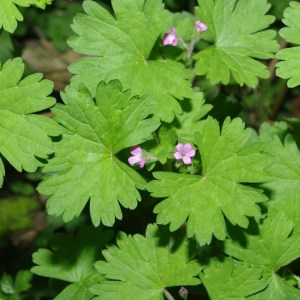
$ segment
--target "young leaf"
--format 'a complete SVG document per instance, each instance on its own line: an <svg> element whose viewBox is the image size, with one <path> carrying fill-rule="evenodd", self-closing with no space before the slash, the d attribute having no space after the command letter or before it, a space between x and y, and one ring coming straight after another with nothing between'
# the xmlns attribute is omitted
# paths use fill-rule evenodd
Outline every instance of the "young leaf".
<svg viewBox="0 0 300 300"><path fill-rule="evenodd" d="M152 154L157 157L159 161L163 164L165 164L168 158L170 159L174 158L172 150L175 149L176 140L185 143L195 143L195 139L194 136L195 132L200 130L202 124L200 120L202 118L212 109L212 105L205 103L204 97L203 93L195 92L191 99L186 99L182 103L182 112L179 114L177 114L171 124L163 123L160 128L158 134L158 145L152 150Z"/></svg>
<svg viewBox="0 0 300 300"><path fill-rule="evenodd" d="M250 1L246 0L212 0L202 1L198 0L199 7L196 7L196 14L201 21L208 25L208 30L203 33L203 38L214 44L193 56L196 62L196 74L201 75L206 75L210 82L214 84L218 83L229 84L231 77L240 85L245 84L253 88L258 82L258 78L269 78L269 72L264 64L254 59L267 59L273 57L272 53L278 51L278 44L274 39L276 32L272 30L265 30L270 24L274 22L275 17L264 14L269 10L270 6L266 0L254 0Z"/></svg>
<svg viewBox="0 0 300 300"><path fill-rule="evenodd" d="M200 273L200 277L211 299L220 299L224 300L228 299L243 299L262 290L267 286L268 282L262 278L263 271L261 267L251 266L240 262L229 257L221 260L214 258L209 261L209 265ZM264 298L267 299L274 299L272 298Z"/></svg>
<svg viewBox="0 0 300 300"><path fill-rule="evenodd" d="M29 172L35 171L37 167L41 165L39 158L47 158L53 151L51 140L48 135L56 136L61 133L57 124L49 118L31 114L48 108L55 103L55 99L47 96L51 93L53 85L50 81L42 80L42 74L33 74L21 80L24 70L24 66L20 58L16 58L5 63L0 71L0 153L8 160L11 165L19 171L23 169ZM4 175L4 168L2 162L0 162L0 185L2 185L2 178Z"/></svg>
<svg viewBox="0 0 300 300"><path fill-rule="evenodd" d="M157 39L162 33L169 21L169 14L163 8L161 0L112 0L115 17L108 13L104 8L92 1L88 0L82 4L86 14L81 14L75 17L72 28L77 35L69 40L69 44L76 52L93 56L83 58L71 65L70 71L76 75L72 81L72 85L85 84L94 95L97 84L102 80L109 81L115 79L120 80L125 89L131 89L132 95L146 95L149 102L153 102L155 115L165 121L170 122L176 113L180 113L180 106L176 99L181 99L191 96L192 90L188 81L192 74L183 64L161 57L154 60L151 56L151 52Z"/></svg>
<svg viewBox="0 0 300 300"><path fill-rule="evenodd" d="M0 285L1 291L0 296L2 296L2 292L3 293L7 295L11 295L15 293L14 288L13 278L9 275L5 274L0 278Z"/></svg>
<svg viewBox="0 0 300 300"><path fill-rule="evenodd" d="M51 195L47 203L48 213L54 215L63 215L64 220L68 221L79 215L90 198L90 212L94 226L100 225L100 221L107 226L112 226L116 218L121 219L122 215L119 203L126 208L134 209L141 198L136 188L143 189L145 185L145 181L138 173L118 159L115 155L121 150L141 143L146 140L159 125L159 120L147 117L151 114L151 106L138 97L129 98L130 91L123 92L119 81L113 81L108 84L101 82L96 90L96 102L92 99L88 91L83 89L75 90L71 88L66 89L66 94L62 95L65 105L56 105L53 111L56 116L56 121L66 128L65 133L61 141L55 144L55 156L43 170L50 175L39 185L39 191L46 195Z"/></svg>
<svg viewBox="0 0 300 300"><path fill-rule="evenodd" d="M172 150L174 149L176 142L178 138L177 137L176 131L167 123L162 123L158 131L157 137L158 143L152 150L151 152L162 164L166 163L168 159L173 159L173 155Z"/></svg>
<svg viewBox="0 0 300 300"><path fill-rule="evenodd" d="M202 159L203 172L202 176L161 172L153 173L156 180L149 183L147 187L154 197L168 197L155 207L154 212L158 213L157 222L161 224L170 224L171 231L177 230L187 219L187 232L189 237L195 236L200 245L209 244L213 235L220 240L226 239L226 228L224 216L233 224L243 227L248 227L248 216L260 217L260 207L255 203L266 201L267 197L258 189L245 185L245 183L254 183L263 181L267 178L267 174L263 169L270 164L271 159L268 155L261 153L265 145L256 141L251 130L244 129L244 125L240 119L225 119L221 133L217 121L211 118L204 121L200 132L195 133L196 142Z"/></svg>
<svg viewBox="0 0 300 300"><path fill-rule="evenodd" d="M33 274L28 270L19 270L15 278L15 280L13 280L12 276L8 275L4 273L0 279L0 299L3 300L10 300L10 299L14 300L23 299L21 292L26 292L31 286L30 282Z"/></svg>
<svg viewBox="0 0 300 300"><path fill-rule="evenodd" d="M31 282L30 284L33 274L28 270L19 270L15 278L15 289L18 293L28 291L31 286Z"/></svg>
<svg viewBox="0 0 300 300"><path fill-rule="evenodd" d="M254 234L246 233L243 237L244 243L246 247L242 246L240 242L240 238L235 238L226 240L224 250L227 254L250 265L262 267L264 271L264 278L268 280L268 287L261 298L258 294L258 299L296 299L295 297L289 298L287 294L283 297L276 296L275 298L270 297L270 295L281 295L281 293L285 294L285 287L287 286L279 276L274 274L282 267L286 265L298 258L300 255L300 233L293 233L293 222L287 218L284 213L272 209L259 227L259 234ZM300 296L300 291L291 287L287 290L294 290L292 294Z"/></svg>
<svg viewBox="0 0 300 300"><path fill-rule="evenodd" d="M83 227L76 236L63 234L57 234L53 239L51 243L51 250L47 249L40 249L33 254L33 262L38 266L34 266L31 270L34 274L47 277L63 280L71 283L55 299L87 299L85 300L91 299L92 295L89 291L89 289L93 283L98 282L104 278L101 275L95 271L93 264L102 256L100 251L104 246L112 237L112 232L108 231L99 231L99 229Z"/></svg>
<svg viewBox="0 0 300 300"><path fill-rule="evenodd" d="M201 124L200 120L212 109L212 104L206 104L205 102L203 93L195 92L190 100L185 100L182 104L182 113L177 114L173 124L175 123L174 129L176 130L177 136L179 141L184 142L190 142L194 143L195 141L194 135L197 131L201 130Z"/></svg>
<svg viewBox="0 0 300 300"><path fill-rule="evenodd" d="M286 48L279 51L276 56L278 59L283 60L276 64L277 69L275 74L280 77L288 80L287 86L291 88L296 86L300 84L300 3L293 1L289 3L290 7L285 8L284 15L284 19L281 21L288 27L282 28L279 32L280 36L290 43L298 45L297 47Z"/></svg>
<svg viewBox="0 0 300 300"><path fill-rule="evenodd" d="M145 237L138 234L132 236L121 233L117 241L117 246L112 246L102 252L107 262L101 260L95 264L96 269L106 277L107 281L102 281L94 286L92 290L94 294L99 295L95 300L117 299L140 299L163 300L163 291L166 287L188 285L196 285L200 283L199 278L195 278L201 270L201 267L197 261L191 259L189 255L189 243L182 235L179 239L173 238L167 230L159 229L154 225L148 225Z"/></svg>
<svg viewBox="0 0 300 300"><path fill-rule="evenodd" d="M36 2L38 1L36 0L0 0L0 29L3 27L7 32L13 33L17 26L17 21L21 21L23 20L23 16L22 15L16 6L17 5L23 7L27 7Z"/></svg>

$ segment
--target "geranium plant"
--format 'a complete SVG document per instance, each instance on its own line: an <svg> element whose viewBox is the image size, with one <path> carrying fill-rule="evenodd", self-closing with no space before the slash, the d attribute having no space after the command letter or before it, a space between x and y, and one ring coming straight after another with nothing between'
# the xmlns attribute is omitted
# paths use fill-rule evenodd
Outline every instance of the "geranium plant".
<svg viewBox="0 0 300 300"><path fill-rule="evenodd" d="M76 232L58 234L44 247L33 252L32 274L68 282L55 299L146 299L296 299L300 299L299 263L300 251L300 187L299 118L271 119L269 112L252 122L249 114L260 92L264 98L263 87L267 85L269 89L282 82L299 95L300 75L300 3L291 0L280 6L276 1L258 0L200 0L191 12L170 12L161 0L111 0L111 11L94 1L84 0L82 13L76 15L71 26L74 33L67 44L82 57L70 65L71 81L56 100L51 95L52 83L38 74L23 76L24 64L19 57L2 63L0 74L0 153L15 169L33 172L40 167L44 177L36 189L47 198L46 210L49 215L60 217L67 223L84 215L88 217ZM0 25L11 33L22 18L16 7L38 3L30 0L14 1L0 0ZM38 113L50 108L54 118ZM4 164L0 161L1 184L5 174Z"/></svg>

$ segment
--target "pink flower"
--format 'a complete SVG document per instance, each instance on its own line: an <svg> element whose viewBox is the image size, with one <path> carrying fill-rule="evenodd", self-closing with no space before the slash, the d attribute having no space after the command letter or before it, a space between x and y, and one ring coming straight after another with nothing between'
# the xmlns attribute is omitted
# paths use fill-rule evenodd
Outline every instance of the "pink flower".
<svg viewBox="0 0 300 300"><path fill-rule="evenodd" d="M188 291L185 287L181 287L179 291L179 294L182 299L187 300L188 292Z"/></svg>
<svg viewBox="0 0 300 300"><path fill-rule="evenodd" d="M164 47L165 45L169 45L176 46L178 42L178 39L176 35L176 31L175 27L172 27L171 32L169 34L165 34L164 36L163 43Z"/></svg>
<svg viewBox="0 0 300 300"><path fill-rule="evenodd" d="M133 155L128 158L128 161L130 165L134 165L139 164L140 167L143 168L146 162L146 157L144 156L142 148L138 146L136 146L132 148L130 153Z"/></svg>
<svg viewBox="0 0 300 300"><path fill-rule="evenodd" d="M176 147L177 151L177 152L174 153L174 157L179 160L180 159L182 160L184 164L191 164L191 157L194 157L196 151L193 149L192 148L191 144L187 143L187 144L178 143Z"/></svg>
<svg viewBox="0 0 300 300"><path fill-rule="evenodd" d="M195 23L195 29L199 32L203 32L207 30L208 28L208 26L200 21L201 20L197 20Z"/></svg>

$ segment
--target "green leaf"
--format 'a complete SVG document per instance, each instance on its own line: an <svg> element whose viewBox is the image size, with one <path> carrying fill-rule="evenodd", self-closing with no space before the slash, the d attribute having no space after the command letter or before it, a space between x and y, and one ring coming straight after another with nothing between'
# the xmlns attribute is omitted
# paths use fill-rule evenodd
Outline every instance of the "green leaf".
<svg viewBox="0 0 300 300"><path fill-rule="evenodd" d="M66 300L73 299L88 300L93 299L93 295L90 290L93 285L97 282L104 280L103 276L96 271L94 271L84 278L78 282L75 282L69 285L60 293L53 299L56 300Z"/></svg>
<svg viewBox="0 0 300 300"><path fill-rule="evenodd" d="M188 285L196 285L200 283L199 278L195 278L201 270L201 267L197 261L191 259L189 255L189 242L182 236L172 237L169 232L154 225L149 225L147 228L146 237L137 234L132 236L121 233L117 241L117 246L111 246L102 252L107 262L101 260L95 264L96 269L108 279L96 284L92 290L97 296L94 300L109 299L129 299L160 300L164 299L163 295L163 291L166 287Z"/></svg>
<svg viewBox="0 0 300 300"><path fill-rule="evenodd" d="M162 164L166 163L168 159L173 159L173 150L175 146L177 140L177 136L176 132L169 124L165 123L163 123L160 127L157 135L158 139L158 145L157 145L153 148L151 152Z"/></svg>
<svg viewBox="0 0 300 300"><path fill-rule="evenodd" d="M290 6L285 9L284 14L284 19L281 21L288 27L282 28L279 32L280 36L290 43L298 45L297 47L286 48L281 50L277 53L276 58L283 60L276 64L276 75L280 77L288 80L287 86L291 88L296 86L300 84L300 20L300 3L294 1L290 1Z"/></svg>
<svg viewBox="0 0 300 300"><path fill-rule="evenodd" d="M72 283L63 290L55 299L91 299L92 295L89 291L90 285L103 279L101 275L95 271L93 264L101 257L101 250L107 242L112 238L112 231L101 231L98 229L85 227L80 229L80 230L76 236L63 234L56 234L50 244L52 249L40 249L33 254L33 262L38 266L34 266L31 270L33 273L38 275L63 280Z"/></svg>
<svg viewBox="0 0 300 300"><path fill-rule="evenodd" d="M35 6L36 6L41 9L45 9L47 5L51 5L53 0L38 0L35 2Z"/></svg>
<svg viewBox="0 0 300 300"><path fill-rule="evenodd" d="M174 119L170 124L166 123L162 123L157 136L157 143L156 147L152 149L151 153L164 165L168 159L174 159L174 152L176 141L179 141L183 143L195 143L195 139L194 136L195 132L200 130L202 125L200 119L204 117L211 109L212 105L205 103L204 97L203 93L198 92L194 92L191 99L186 99L181 103L182 111L181 113L176 115Z"/></svg>
<svg viewBox="0 0 300 300"><path fill-rule="evenodd" d="M183 40L186 44L190 43L193 37L193 32L195 28L195 24L196 18L192 13L185 11L180 11L182 12L172 13L172 19L173 17L172 23L175 28L176 28L176 35ZM185 51L183 55L186 55Z"/></svg>
<svg viewBox="0 0 300 300"><path fill-rule="evenodd" d="M5 274L1 277L0 282L0 287L1 291L5 294L10 295L14 294L14 286L12 277L9 275Z"/></svg>
<svg viewBox="0 0 300 300"><path fill-rule="evenodd" d="M239 118L230 121L229 117L224 122L221 133L217 120L209 118L203 122L202 130L196 133L195 137L201 157L203 169L202 176L162 172L153 173L156 180L149 183L147 187L154 197L168 197L155 207L154 212L158 213L157 220L159 224L170 224L170 231L176 230L186 222L188 237L195 236L200 245L209 244L213 235L220 240L226 239L226 228L224 216L233 224L243 227L248 227L248 217L253 216L257 219L260 215L260 207L255 203L266 201L267 197L258 189L245 185L245 183L255 183L263 181L268 178L264 168L270 164L271 160L269 155L261 153L265 145L257 143L252 130L244 129L244 125Z"/></svg>
<svg viewBox="0 0 300 300"><path fill-rule="evenodd" d="M269 146L273 141L274 137L275 136L279 137L280 140L284 140L284 139L287 134L288 129L288 125L286 122L282 121L278 121L271 124L269 122L265 122L260 125L259 131L259 135L262 140L263 141L268 143L268 147L266 147L266 151L269 151L274 148L272 147Z"/></svg>
<svg viewBox="0 0 300 300"><path fill-rule="evenodd" d="M251 295L260 291L268 285L267 281L262 279L262 268L248 265L228 257L222 260L214 258L209 261L209 265L200 273L200 277L211 299L219 300L234 299L244 299ZM267 299L274 299L272 298L264 298Z"/></svg>
<svg viewBox="0 0 300 300"><path fill-rule="evenodd" d="M93 56L83 58L71 65L70 71L76 75L72 78L72 85L85 84L94 96L97 84L102 80L109 81L115 79L119 79L126 90L130 88L133 95L147 95L147 101L154 103L154 114L165 121L170 122L176 113L180 112L180 106L177 100L190 97L192 92L188 79L192 76L191 72L185 68L183 64L158 56L157 51L152 55L152 50L158 38L163 32L170 18L168 13L163 8L161 0L112 0L115 17L108 13L104 8L92 1L88 0L83 3L85 14L76 15L72 28L77 35L69 39L69 44L76 52Z"/></svg>
<svg viewBox="0 0 300 300"><path fill-rule="evenodd" d="M283 144L276 135L273 139L268 141L268 145L265 150L274 157L274 161L267 169L270 175L270 177L268 181L262 184L262 187L270 192L270 201L268 202L268 206L277 208L280 211L285 212L289 219L294 222L294 232L300 233L300 189L299 185L300 177L300 154L296 144L292 136L287 134Z"/></svg>
<svg viewBox="0 0 300 300"><path fill-rule="evenodd" d="M254 0L250 1L246 0L212 0L202 1L198 0L199 6L195 9L197 17L203 22L208 25L208 31L203 33L203 39L207 40L213 44L195 55L196 65L196 74L201 75L206 75L210 82L213 84L219 83L228 84L232 78L236 82L241 85L245 84L251 87L257 86L258 78L269 78L269 72L267 66L255 59L267 59L273 57L273 52L278 51L278 44L274 39L276 32L273 30L265 30L270 24L274 22L275 17L270 15L265 15L271 5L265 0Z"/></svg>
<svg viewBox="0 0 300 300"><path fill-rule="evenodd" d="M56 121L66 128L65 133L61 141L55 144L55 156L44 169L43 171L49 175L39 186L39 191L46 195L51 195L47 203L48 213L54 215L63 215L64 220L68 221L79 215L90 198L90 210L92 221L95 226L99 225L100 221L107 226L113 226L115 218L122 219L122 214L119 203L126 208L134 209L141 198L136 188L144 189L145 181L138 173L118 159L115 155L121 150L141 143L146 140L159 125L159 120L147 117L151 114L151 106L138 97L129 98L130 91L123 92L119 81L113 81L106 85L103 81L97 88L95 103L88 91L83 89L75 90L71 88L66 88L66 94L62 95L65 105L56 105L53 111L56 116Z"/></svg>
<svg viewBox="0 0 300 300"><path fill-rule="evenodd" d="M38 1L36 0L0 0L0 29L3 27L7 32L13 33L17 26L17 21L23 21L23 17L16 5L23 7L27 7L36 2Z"/></svg>
<svg viewBox="0 0 300 300"><path fill-rule="evenodd" d="M246 235L246 243L247 247L245 249L236 239L226 240L225 243L225 252L234 257L249 264L262 266L265 268L265 272L275 272L279 270L279 268L288 264L300 256L300 233L293 234L292 232L294 225L292 221L288 220L284 212L279 212L274 209L272 209L259 227L259 235L249 234Z"/></svg>
<svg viewBox="0 0 300 300"><path fill-rule="evenodd" d="M19 270L17 274L15 280L15 289L18 293L28 291L31 286L31 282L30 284L33 274L28 270Z"/></svg>
<svg viewBox="0 0 300 300"><path fill-rule="evenodd" d="M300 293L299 289L294 288L288 284L283 280L276 274L275 274L271 277L270 278L268 288L261 292L248 298L252 300L254 299L259 300L271 299L274 300L298 300L300 297Z"/></svg>
<svg viewBox="0 0 300 300"><path fill-rule="evenodd" d="M28 291L31 286L30 282L33 274L28 270L19 270L15 278L15 280L13 280L12 276L5 274L0 278L0 298L1 300L12 299L14 300L23 299L23 296L22 298L20 293Z"/></svg>
<svg viewBox="0 0 300 300"><path fill-rule="evenodd" d="M53 152L53 148L51 140L47 135L58 135L61 133L59 128L55 122L49 118L43 116L30 114L48 108L55 103L55 99L47 96L52 92L53 84L47 80L42 80L42 74L33 74L23 79L21 79L24 70L24 66L20 58L16 58L5 63L0 71L0 153L8 160L11 165L19 171L23 169L29 172L35 171L38 166L41 166L40 158L46 158ZM4 168L2 162L0 162L0 177L4 176ZM2 184L2 178L0 178L0 184Z"/></svg>
<svg viewBox="0 0 300 300"><path fill-rule="evenodd" d="M212 108L212 104L206 104L203 93L195 92L190 100L185 100L182 104L182 112L176 115L175 119L172 124L175 130L177 134L178 140L184 143L195 143L195 137L194 139L195 132L200 131L202 126L200 121Z"/></svg>
<svg viewBox="0 0 300 300"><path fill-rule="evenodd" d="M264 276L269 282L268 290L267 294L274 295L280 290L284 291L285 288L282 287L283 283L279 284L277 280L282 281L279 277L275 280L274 273L284 266L297 259L300 255L300 233L293 233L293 221L289 220L283 212L280 212L273 209L269 211L268 215L259 226L259 234L244 233L243 237L237 236L234 238L226 240L224 246L225 253L232 256L237 259L253 266L259 266L264 268ZM300 291L293 288L288 289L290 290L294 290L294 294L300 295ZM276 299L289 299L286 294L286 297ZM258 297L259 299L263 299L263 297ZM266 299L274 299L267 297ZM241 239L244 242L241 244Z"/></svg>

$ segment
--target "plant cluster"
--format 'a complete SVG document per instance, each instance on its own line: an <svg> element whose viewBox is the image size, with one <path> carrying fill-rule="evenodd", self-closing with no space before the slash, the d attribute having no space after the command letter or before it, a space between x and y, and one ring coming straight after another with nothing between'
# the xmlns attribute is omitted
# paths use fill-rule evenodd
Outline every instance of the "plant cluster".
<svg viewBox="0 0 300 300"><path fill-rule="evenodd" d="M0 71L0 180L2 186L7 163L18 171L35 172L41 170L43 177L37 188L40 194L47 197L47 214L61 218L66 224L87 216L74 231L60 232L33 253L32 274L67 282L54 297L58 300L67 299L139 299L143 300L176 299L300 299L299 259L300 255L300 186L299 119L288 117L277 119L272 114L278 88L287 85L294 94L299 93L300 77L300 2L293 1L241 0L199 0L191 12L170 12L161 0L111 0L111 7L89 0L82 2L83 11L74 16L71 27L74 34L67 41L69 46L82 57L70 65L71 81L56 100L52 95L53 83L38 73L24 75L24 63L20 57L3 61ZM18 8L34 5L44 8L52 1L20 0L0 0L0 27L12 33L23 18ZM22 299L22 293L29 289L32 273L22 270L14 279L5 273L0 279L0 299ZM252 123L249 115L252 108L259 112ZM50 109L53 118L41 113ZM236 114L232 104L239 108Z"/></svg>

